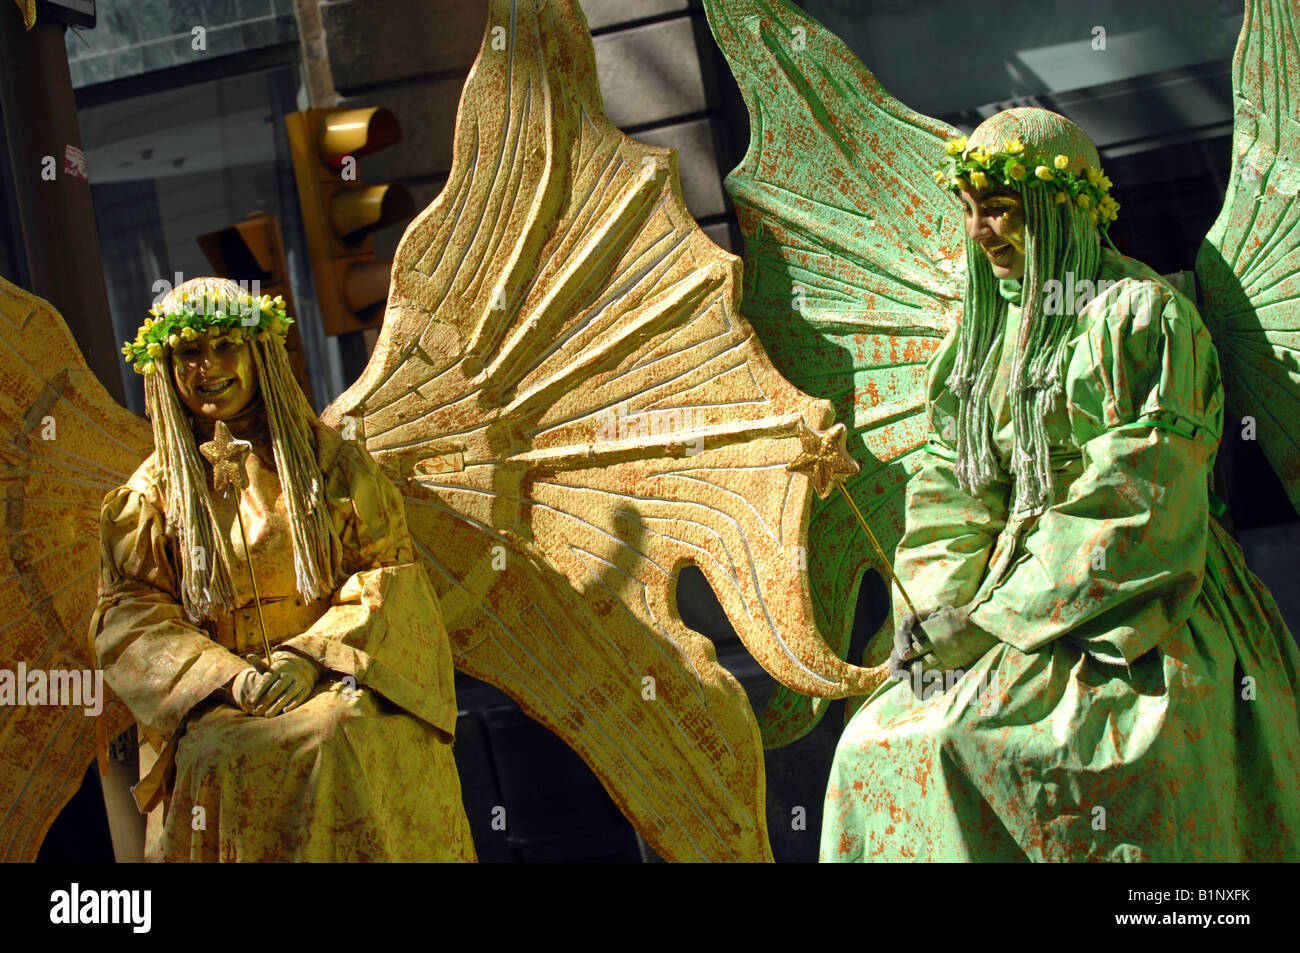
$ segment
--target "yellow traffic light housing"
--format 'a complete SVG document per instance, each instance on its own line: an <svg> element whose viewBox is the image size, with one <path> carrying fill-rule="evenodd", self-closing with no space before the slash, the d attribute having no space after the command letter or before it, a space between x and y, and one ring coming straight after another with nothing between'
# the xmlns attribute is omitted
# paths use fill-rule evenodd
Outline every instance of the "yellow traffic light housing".
<svg viewBox="0 0 1300 953"><path fill-rule="evenodd" d="M414 204L408 189L398 184L366 186L358 181L356 159L401 140L400 126L390 110L376 107L350 110L311 109L286 116L295 176L312 264L322 322L327 334L342 334L378 326L386 301L392 262L375 260L371 235L376 230L414 217Z"/></svg>

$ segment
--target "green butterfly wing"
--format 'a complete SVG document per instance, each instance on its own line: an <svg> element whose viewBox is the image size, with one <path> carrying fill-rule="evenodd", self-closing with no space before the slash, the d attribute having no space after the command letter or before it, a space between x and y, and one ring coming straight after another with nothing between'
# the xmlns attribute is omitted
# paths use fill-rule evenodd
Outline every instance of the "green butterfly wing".
<svg viewBox="0 0 1300 953"><path fill-rule="evenodd" d="M849 449L862 469L847 485L890 559L903 527L904 485L916 468L927 428L924 399L926 362L958 319L962 281L954 269L963 252L960 205L933 185L932 172L953 127L914 112L893 98L841 40L786 0L704 0L710 26L736 78L749 111L751 134L747 156L726 180L745 239L742 307L780 371L805 393L831 401L850 432ZM847 652L860 580L880 564L846 502L839 493L814 503L807 556L818 627L841 656ZM778 746L799 738L816 724L826 704L781 688L769 706L762 723L765 745Z"/></svg>
<svg viewBox="0 0 1300 953"><path fill-rule="evenodd" d="M1297 49L1298 0L1247 0L1243 25L1234 60L1234 136L1231 174L1223 209L1200 249L1195 269L1202 293L1202 312L1218 348L1229 409L1240 417L1254 418L1261 447L1284 484L1294 506L1300 511L1300 334L1300 53Z"/></svg>

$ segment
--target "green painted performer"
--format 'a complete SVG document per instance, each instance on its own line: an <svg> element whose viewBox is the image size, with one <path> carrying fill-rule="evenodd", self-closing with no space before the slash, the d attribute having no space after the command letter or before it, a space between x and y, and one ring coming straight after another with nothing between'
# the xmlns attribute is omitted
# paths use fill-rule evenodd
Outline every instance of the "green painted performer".
<svg viewBox="0 0 1300 953"><path fill-rule="evenodd" d="M928 458L907 486L906 526L893 567L926 619L899 609L892 664L899 677L858 712L840 741L828 788L821 852L824 860L1300 860L1300 731L1296 710L1300 653L1270 594L1246 565L1241 549L1216 520L1208 482L1222 432L1224 400L1216 349L1193 304L1151 269L1102 245L1102 228L1116 212L1093 144L1070 120L1041 109L1012 109L985 120L968 140L953 139L940 177L964 202L967 243L966 317L930 360Z"/></svg>
<svg viewBox="0 0 1300 953"><path fill-rule="evenodd" d="M805 391L833 401L861 470L844 485L884 547L921 623L893 585L893 615L868 648L866 661L892 673L845 725L828 784L821 843L822 860L1300 860L1300 652L1274 601L1224 527L1210 481L1227 410L1258 424L1260 445L1300 507L1300 377L1292 356L1300 347L1300 206L1294 175L1300 127L1280 64L1297 62L1291 0L1248 0L1233 76L1236 112L1232 175L1222 214L1201 249L1192 281L1175 284L1113 249L1105 233L1119 211L1092 141L1068 119L1043 109L1017 108L988 117L969 137L896 101L838 38L786 0L705 0L711 26L743 93L752 118L749 153L727 180L746 239L744 309L782 372ZM822 628L847 644L862 573L878 566L842 493L813 504L807 566ZM788 744L813 727L826 706L779 691L762 722L768 745Z"/></svg>

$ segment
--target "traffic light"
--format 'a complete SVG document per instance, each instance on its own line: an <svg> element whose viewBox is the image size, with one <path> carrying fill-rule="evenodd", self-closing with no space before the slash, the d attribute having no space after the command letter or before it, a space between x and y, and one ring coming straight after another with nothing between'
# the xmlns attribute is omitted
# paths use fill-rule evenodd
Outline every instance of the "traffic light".
<svg viewBox="0 0 1300 953"><path fill-rule="evenodd" d="M197 237L197 242L213 269L214 276L228 278L237 282L248 282L250 293L274 296L283 295L288 315L296 318L298 314L289 281L281 232L277 218L257 210L250 214L245 221ZM285 343L293 372L304 392L310 399L312 392L306 359L297 322L290 327Z"/></svg>
<svg viewBox="0 0 1300 953"><path fill-rule="evenodd" d="M319 307L325 332L334 335L377 327L384 312L391 273L391 261L376 261L370 236L376 230L414 216L414 204L408 189L397 184L368 186L359 182L355 159L398 142L401 136L399 125L391 110L372 108L345 110L313 109L286 115L294 170L313 269Z"/></svg>

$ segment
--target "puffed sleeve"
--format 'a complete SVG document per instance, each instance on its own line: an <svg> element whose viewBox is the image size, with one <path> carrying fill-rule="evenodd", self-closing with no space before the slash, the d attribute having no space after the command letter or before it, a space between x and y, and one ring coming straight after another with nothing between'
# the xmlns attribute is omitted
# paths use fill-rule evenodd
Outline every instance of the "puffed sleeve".
<svg viewBox="0 0 1300 953"><path fill-rule="evenodd" d="M1217 353L1192 303L1163 283L1126 278L1090 304L1091 321L1068 362L1066 402L1075 439L1082 449L1084 469L1063 500L1045 511L1025 541L1025 551L1002 581L972 613L972 621L1001 640L1029 652L1065 636L1102 660L1129 663L1157 645L1189 617L1199 594L1205 566L1209 512L1208 478L1222 428L1223 400Z"/></svg>
<svg viewBox="0 0 1300 953"><path fill-rule="evenodd" d="M961 489L954 469L955 451L956 399L945 384L954 362L958 331L951 332L931 360L927 370L930 426L920 468L907 483L905 529L896 550L894 569L923 617L942 605L962 606L973 599L987 570L990 554L1007 518L1008 487L996 483L975 496ZM907 610L905 601L897 596L894 601L896 623Z"/></svg>
<svg viewBox="0 0 1300 953"><path fill-rule="evenodd" d="M102 504L100 523L101 557L100 600L91 622L91 637L98 664L109 686L129 708L150 743L159 753L181 728L190 710L249 664L209 638L206 632L186 619L179 597L177 575L162 515L143 490L129 484L110 493Z"/></svg>
<svg viewBox="0 0 1300 953"><path fill-rule="evenodd" d="M331 607L305 632L281 645L312 659L325 668L352 678L451 737L454 733L457 711L454 695L454 669L439 602L422 566L416 561L400 495L369 455L353 444L340 444L328 470L328 493L334 500L333 512L349 514L336 524L352 574L334 595Z"/></svg>

